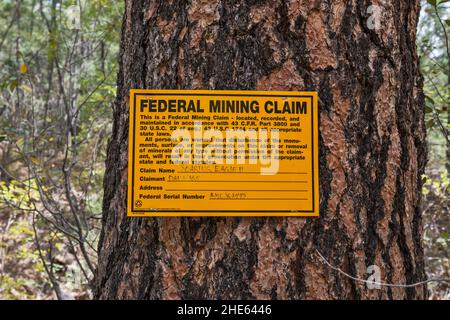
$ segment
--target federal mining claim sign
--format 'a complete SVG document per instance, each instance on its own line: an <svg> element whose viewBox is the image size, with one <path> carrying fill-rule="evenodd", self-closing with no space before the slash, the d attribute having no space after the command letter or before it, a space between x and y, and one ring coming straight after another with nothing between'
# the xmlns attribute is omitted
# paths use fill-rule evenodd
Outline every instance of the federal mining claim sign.
<svg viewBox="0 0 450 320"><path fill-rule="evenodd" d="M319 212L318 149L318 124L317 93L313 92L210 91L158 90L130 90L129 138L128 216L317 216Z"/></svg>

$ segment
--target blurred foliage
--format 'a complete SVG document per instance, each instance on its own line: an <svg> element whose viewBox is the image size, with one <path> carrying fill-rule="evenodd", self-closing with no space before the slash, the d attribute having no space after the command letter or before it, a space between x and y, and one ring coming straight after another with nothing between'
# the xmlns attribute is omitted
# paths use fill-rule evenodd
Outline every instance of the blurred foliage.
<svg viewBox="0 0 450 320"><path fill-rule="evenodd" d="M96 260L96 250L101 218L102 184L106 144L111 129L112 103L114 99L123 2L103 0L78 1L46 0L1 0L0 5L0 298L13 299L43 298L78 299L88 298Z"/></svg>
<svg viewBox="0 0 450 320"><path fill-rule="evenodd" d="M421 58L421 67L424 78L424 84L426 121L429 158L426 174L423 178L423 191L424 245L428 278L450 278L450 205L449 194L450 150L449 139L450 121L449 105L450 97L450 65L449 61L450 1L446 0L437 1L433 0L422 1L421 19L418 28L418 38L417 43L418 53ZM431 299L450 299L450 285L447 281L428 284Z"/></svg>
<svg viewBox="0 0 450 320"><path fill-rule="evenodd" d="M445 0L437 1L427 0L429 1L422 1L422 6L421 19L418 28L418 51L421 61L421 67L424 78L424 83L426 121L430 154L429 165L437 169L442 170L449 165L446 153L448 148L449 130L449 126L448 119L449 115L450 87L449 40L449 15L450 1Z"/></svg>
<svg viewBox="0 0 450 320"><path fill-rule="evenodd" d="M425 230L423 239L424 243L428 277L431 278L449 278L450 274L450 234L449 230L450 222L450 216L448 202L450 186L446 169L439 175L432 178L428 176L424 176L423 194L424 200L423 215L424 213ZM430 292L430 298L435 299L450 299L450 285L446 282L440 282L438 283L431 283L428 285Z"/></svg>

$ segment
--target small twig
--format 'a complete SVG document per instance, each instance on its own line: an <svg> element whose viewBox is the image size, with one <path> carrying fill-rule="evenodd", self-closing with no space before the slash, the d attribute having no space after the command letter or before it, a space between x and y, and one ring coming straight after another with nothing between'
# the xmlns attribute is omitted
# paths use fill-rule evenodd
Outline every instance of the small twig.
<svg viewBox="0 0 450 320"><path fill-rule="evenodd" d="M337 271L348 278L352 279L352 280L356 281L373 285L376 285L388 287L398 287L407 288L419 286L427 283L434 282L449 282L450 284L450 278L434 279L429 279L422 281L410 284L391 284L391 283L371 281L360 278L358 278L349 274L337 267L328 262L319 251L320 250L315 249L317 253L327 266L336 271Z"/></svg>
<svg viewBox="0 0 450 320"><path fill-rule="evenodd" d="M38 237L37 228L36 230L35 221L35 213L33 213L32 218L32 225L34 237L35 244L38 252L39 257L43 265L45 271L48 276L50 282L58 300L63 300L63 295L58 282L54 275L52 268L50 269L47 265L44 257L42 251Z"/></svg>

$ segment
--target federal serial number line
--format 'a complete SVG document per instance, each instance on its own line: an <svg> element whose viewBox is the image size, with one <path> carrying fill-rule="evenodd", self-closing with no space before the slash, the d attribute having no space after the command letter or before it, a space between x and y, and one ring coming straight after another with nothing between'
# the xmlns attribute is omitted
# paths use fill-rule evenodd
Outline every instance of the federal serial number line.
<svg viewBox="0 0 450 320"><path fill-rule="evenodd" d="M306 201L310 199L304 198L210 198L210 200L263 200L278 201L276 200L285 201Z"/></svg>

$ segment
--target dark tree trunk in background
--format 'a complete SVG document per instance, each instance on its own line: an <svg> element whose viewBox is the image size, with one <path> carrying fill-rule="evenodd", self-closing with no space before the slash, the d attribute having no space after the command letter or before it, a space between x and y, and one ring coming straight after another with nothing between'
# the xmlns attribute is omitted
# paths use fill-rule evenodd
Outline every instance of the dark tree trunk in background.
<svg viewBox="0 0 450 320"><path fill-rule="evenodd" d="M422 223L420 205L421 176L426 160L422 83L415 46L419 1L383 1L381 24L377 31L368 27L370 1L352 0L299 1L251 0L135 1L127 0L123 26L118 91L114 114L114 127L108 151L103 212L103 229L100 240L96 298L165 299L192 298L274 298L278 299L331 298L406 298L421 299L426 297L426 287L368 289L365 284L351 280L326 265L317 254L316 249L332 264L357 277L367 279L366 268L376 264L381 270L381 281L395 283L413 283L425 279L422 245ZM129 88L173 89L318 90L320 99L320 218L145 218L126 218Z"/></svg>

